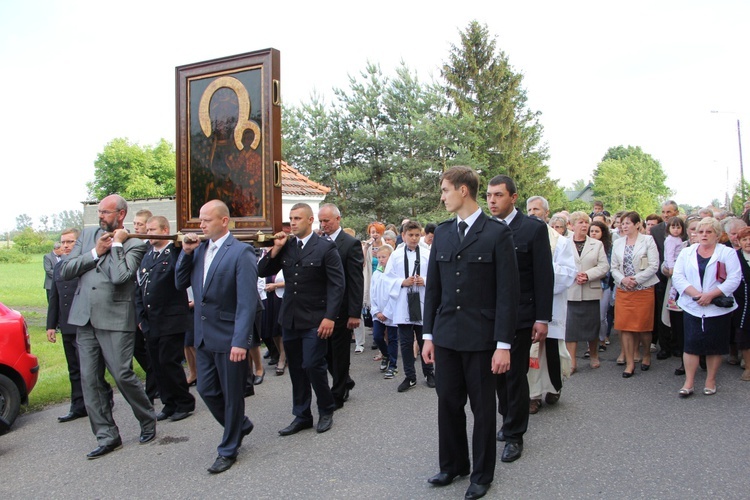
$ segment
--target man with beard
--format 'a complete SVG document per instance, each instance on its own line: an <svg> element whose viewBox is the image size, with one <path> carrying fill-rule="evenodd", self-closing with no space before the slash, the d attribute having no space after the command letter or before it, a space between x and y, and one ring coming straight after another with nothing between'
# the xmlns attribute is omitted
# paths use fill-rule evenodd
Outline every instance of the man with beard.
<svg viewBox="0 0 750 500"><path fill-rule="evenodd" d="M103 199L98 205L99 228L88 228L84 230L67 259L62 262L60 272L62 280L80 279L69 317L69 323L77 326L82 385L86 409L99 446L86 456L90 459L100 458L121 446L122 441L109 404L102 364L106 365L140 424L140 443L144 444L154 440L156 432L156 416L145 392L132 367L133 352L135 337L135 306L134 301L135 275L147 247L139 239L129 239L123 223L127 213L127 203L120 195L110 195Z"/></svg>

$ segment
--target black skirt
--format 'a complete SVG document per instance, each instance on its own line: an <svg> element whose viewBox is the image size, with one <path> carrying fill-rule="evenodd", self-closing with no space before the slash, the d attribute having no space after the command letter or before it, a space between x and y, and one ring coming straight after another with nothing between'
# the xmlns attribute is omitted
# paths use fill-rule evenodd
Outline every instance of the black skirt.
<svg viewBox="0 0 750 500"><path fill-rule="evenodd" d="M685 312L683 317L684 329L684 352L689 354L698 355L724 355L729 353L729 349L732 312L720 316L699 318Z"/></svg>

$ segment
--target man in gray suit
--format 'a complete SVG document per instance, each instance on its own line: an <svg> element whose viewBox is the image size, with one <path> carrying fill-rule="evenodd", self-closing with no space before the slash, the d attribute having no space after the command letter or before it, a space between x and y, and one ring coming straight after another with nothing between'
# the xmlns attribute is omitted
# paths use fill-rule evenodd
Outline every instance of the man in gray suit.
<svg viewBox="0 0 750 500"><path fill-rule="evenodd" d="M132 368L132 361L135 336L135 307L134 300L135 274L147 247L141 240L128 239L123 223L127 213L127 203L120 195L111 195L100 201L98 209L100 228L85 228L67 259L62 262L60 273L63 280L80 278L69 316L69 323L77 326L82 386L86 409L99 446L86 456L90 459L96 459L117 449L123 443L113 418L102 370L102 363L109 370L122 394L131 407L140 424L141 430L139 441L143 444L155 439L156 414Z"/></svg>
<svg viewBox="0 0 750 500"><path fill-rule="evenodd" d="M56 263L60 261L62 257L62 246L60 242L55 242L52 251L44 255L43 260L43 264L45 272L44 285L46 292L48 304L49 303L51 291L54 285L53 272Z"/></svg>

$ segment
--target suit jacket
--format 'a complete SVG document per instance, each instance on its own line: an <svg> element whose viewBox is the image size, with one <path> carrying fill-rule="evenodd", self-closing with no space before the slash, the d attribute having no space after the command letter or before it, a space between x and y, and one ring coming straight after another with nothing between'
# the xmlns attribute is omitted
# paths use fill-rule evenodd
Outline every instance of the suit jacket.
<svg viewBox="0 0 750 500"><path fill-rule="evenodd" d="M656 245L652 237L647 235L638 234L634 246L633 261L636 271L635 278L639 285L646 287L652 286L659 282L656 272L659 266L659 257ZM613 243L611 267L611 273L616 285L620 286L621 281L625 277L623 265L624 253L627 240L627 237L623 236Z"/></svg>
<svg viewBox="0 0 750 500"><path fill-rule="evenodd" d="M361 243L355 238L341 230L335 241L337 247L344 271L346 286L339 314L336 322L338 326L346 325L349 317L358 318L362 315L362 311L364 288L364 272L363 268L364 260Z"/></svg>
<svg viewBox="0 0 750 500"><path fill-rule="evenodd" d="M481 213L465 236L463 242L459 242L456 218L443 222L436 229L428 264L423 331L432 334L434 345L458 351L471 351L494 350L498 341L511 344L515 335L519 298L519 277L511 230L504 224L492 219Z"/></svg>
<svg viewBox="0 0 750 500"><path fill-rule="evenodd" d="M205 256L209 241L202 242L191 254L181 253L176 263L175 282L177 290L185 290L192 285L194 300L194 334L196 347L204 346L208 351L228 353L234 347L248 349L251 342L258 303L257 282L258 275L257 260L252 246L238 241L230 234L213 258L204 284L203 280Z"/></svg>
<svg viewBox="0 0 750 500"><path fill-rule="evenodd" d="M651 228L650 234L653 239L658 251L659 257L659 267L657 271L657 276L665 285L668 278L663 275L661 271L661 265L664 261L664 244L667 234L667 221L664 221Z"/></svg>
<svg viewBox="0 0 750 500"><path fill-rule="evenodd" d="M509 225L513 233L520 280L520 303L517 329L530 328L537 320L544 321L550 321L552 316L554 277L551 248L546 224L541 220L524 215L518 212Z"/></svg>
<svg viewBox="0 0 750 500"><path fill-rule="evenodd" d="M283 248L273 259L268 252L258 264L260 276L265 277L276 274L283 269L285 289L279 320L283 328L304 330L318 328L323 318L335 321L340 314L346 282L340 256L335 244L320 237L314 232L300 253L296 238L289 238Z"/></svg>
<svg viewBox="0 0 750 500"><path fill-rule="evenodd" d="M175 269L180 250L170 243L155 259L153 251L149 251L144 257L139 268L136 295L137 322L141 325L141 329L147 338L152 338L186 332L189 312L187 290L177 290L175 283Z"/></svg>
<svg viewBox="0 0 750 500"><path fill-rule="evenodd" d="M62 280L60 276L60 271L62 262L59 262L55 265L53 274L54 278L54 285L50 292L50 298L48 306L46 328L49 330L59 328L62 334L76 334L78 327L69 324L68 320L72 304L78 284L79 279L75 278L71 280Z"/></svg>
<svg viewBox="0 0 750 500"><path fill-rule="evenodd" d="M137 239L129 239L124 242L122 247L112 247L108 253L95 260L91 253L103 231L94 227L84 229L68 257L62 261L60 275L63 280L80 279L68 321L73 325L84 326L90 322L93 328L118 331L135 331L135 306L133 298L136 272L148 245Z"/></svg>
<svg viewBox="0 0 750 500"><path fill-rule="evenodd" d="M580 256L575 248L573 251L577 272L585 272L590 280L582 285L573 283L568 290L567 300L572 301L578 301L597 300L601 299L602 294L601 279L606 276L610 266L602 242L587 236ZM571 246L575 244L571 239Z"/></svg>
<svg viewBox="0 0 750 500"><path fill-rule="evenodd" d="M43 260L43 264L45 272L44 285L44 289L49 290L53 288L54 279L53 274L54 267L57 262L57 257L53 251L44 255Z"/></svg>

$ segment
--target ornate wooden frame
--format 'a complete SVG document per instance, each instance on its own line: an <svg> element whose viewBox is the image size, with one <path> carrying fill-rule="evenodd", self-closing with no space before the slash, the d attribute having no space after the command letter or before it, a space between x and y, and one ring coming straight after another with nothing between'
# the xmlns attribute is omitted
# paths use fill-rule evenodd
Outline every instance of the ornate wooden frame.
<svg viewBox="0 0 750 500"><path fill-rule="evenodd" d="M235 233L264 231L276 232L281 230L282 213L281 166L280 52L274 48L176 67L177 187L177 224L180 231L196 231L200 224L198 219L200 206L211 199L220 198L230 206L230 223Z"/></svg>

